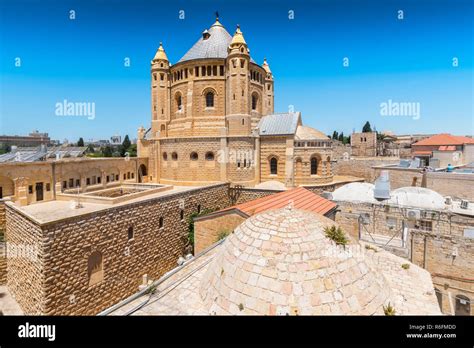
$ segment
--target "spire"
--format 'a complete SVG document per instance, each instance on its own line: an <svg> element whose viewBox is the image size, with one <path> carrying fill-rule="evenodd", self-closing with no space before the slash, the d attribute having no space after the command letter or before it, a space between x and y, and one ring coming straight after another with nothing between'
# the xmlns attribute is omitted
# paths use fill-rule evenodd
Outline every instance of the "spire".
<svg viewBox="0 0 474 348"><path fill-rule="evenodd" d="M237 28L231 42L230 46L241 44L247 46L246 42L240 29L240 27L241 26L237 25Z"/></svg>
<svg viewBox="0 0 474 348"><path fill-rule="evenodd" d="M157 51L153 60L164 60L168 61L168 59L162 44L162 42L160 42L160 45Z"/></svg>
<svg viewBox="0 0 474 348"><path fill-rule="evenodd" d="M222 26L222 25L219 20L219 14L216 10L215 15L216 15L216 19L215 23L210 27L217 26Z"/></svg>
<svg viewBox="0 0 474 348"><path fill-rule="evenodd" d="M263 62L262 66L267 73L267 74L271 74L271 71L266 59L267 58L264 58L264 62Z"/></svg>

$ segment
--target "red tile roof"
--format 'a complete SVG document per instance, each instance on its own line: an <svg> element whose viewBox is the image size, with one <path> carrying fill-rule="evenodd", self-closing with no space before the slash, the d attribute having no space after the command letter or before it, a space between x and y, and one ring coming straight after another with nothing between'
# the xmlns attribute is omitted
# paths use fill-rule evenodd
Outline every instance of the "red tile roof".
<svg viewBox="0 0 474 348"><path fill-rule="evenodd" d="M336 207L335 203L320 196L302 187L298 187L290 190L278 193L257 199L221 210L220 212L237 209L249 216L268 210L282 208L286 206L292 201L294 208L305 210L324 215Z"/></svg>
<svg viewBox="0 0 474 348"><path fill-rule="evenodd" d="M438 134L422 140L415 143L411 146L431 146L452 145L474 144L474 139L469 137L461 136L456 136L445 133L441 133L443 134Z"/></svg>

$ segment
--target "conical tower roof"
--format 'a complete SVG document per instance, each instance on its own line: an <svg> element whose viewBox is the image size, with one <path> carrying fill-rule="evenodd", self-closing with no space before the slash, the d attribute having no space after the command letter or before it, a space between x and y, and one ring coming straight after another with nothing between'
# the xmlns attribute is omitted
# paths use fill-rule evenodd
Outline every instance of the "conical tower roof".
<svg viewBox="0 0 474 348"><path fill-rule="evenodd" d="M162 44L162 42L161 41L158 49L153 60L159 60L159 59L168 61L168 59Z"/></svg>

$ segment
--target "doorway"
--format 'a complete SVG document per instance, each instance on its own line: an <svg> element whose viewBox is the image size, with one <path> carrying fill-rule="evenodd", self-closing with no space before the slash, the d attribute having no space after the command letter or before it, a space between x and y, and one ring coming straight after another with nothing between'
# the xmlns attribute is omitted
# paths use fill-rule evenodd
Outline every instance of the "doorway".
<svg viewBox="0 0 474 348"><path fill-rule="evenodd" d="M36 191L36 201L42 201L44 199L43 190L43 182L39 182L41 183L36 183L36 187L35 185Z"/></svg>

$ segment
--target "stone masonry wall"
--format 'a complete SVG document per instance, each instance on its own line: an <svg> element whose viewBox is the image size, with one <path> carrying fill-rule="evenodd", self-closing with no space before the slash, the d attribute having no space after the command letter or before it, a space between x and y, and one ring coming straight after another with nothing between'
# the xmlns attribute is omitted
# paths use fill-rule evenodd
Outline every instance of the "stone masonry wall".
<svg viewBox="0 0 474 348"><path fill-rule="evenodd" d="M222 232L233 232L235 228L247 219L236 213L230 213L222 216L214 217L206 219L202 219L195 222L194 226L195 230L195 255L218 241L219 234Z"/></svg>
<svg viewBox="0 0 474 348"><path fill-rule="evenodd" d="M6 283L7 279L7 266L5 254L6 252L5 248L5 244L2 240L3 237L4 239L4 235L6 228L6 218L5 205L4 201L0 199L0 285L2 285Z"/></svg>
<svg viewBox="0 0 474 348"><path fill-rule="evenodd" d="M71 315L94 315L136 292L144 274L148 274L148 279L155 280L177 266L177 259L185 253L185 249L188 244L188 217L198 210L198 204L203 209L221 209L228 205L228 184L219 184L202 188L120 206L39 226L25 218L14 208L9 207L7 221L9 242L30 238L30 244L41 246L43 256L40 263L20 266L9 261L8 268L8 278L10 290L26 314ZM99 252L102 256L103 280L93 285L89 285L88 260L93 252ZM163 228L159 227L160 217L163 217ZM129 238L129 228L133 229L133 237ZM183 220L181 218L182 204L184 204ZM33 286L24 287L25 283Z"/></svg>
<svg viewBox="0 0 474 348"><path fill-rule="evenodd" d="M334 175L348 176L352 176L364 178L366 182L373 183L377 177L376 174L372 168L373 166L377 166L395 164L399 164L399 159L395 158L385 158L381 157L379 158L352 158L348 160L339 160L333 164Z"/></svg>

